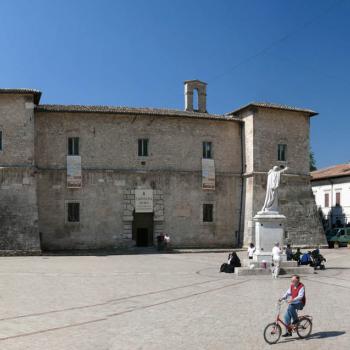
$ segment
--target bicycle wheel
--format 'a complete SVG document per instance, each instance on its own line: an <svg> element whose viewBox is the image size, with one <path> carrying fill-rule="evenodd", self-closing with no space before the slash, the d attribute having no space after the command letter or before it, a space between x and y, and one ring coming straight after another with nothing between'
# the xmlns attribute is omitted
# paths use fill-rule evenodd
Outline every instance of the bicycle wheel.
<svg viewBox="0 0 350 350"><path fill-rule="evenodd" d="M280 325L275 323L271 323L267 325L264 330L264 337L265 341L269 344L273 344L277 343L280 338L282 331Z"/></svg>
<svg viewBox="0 0 350 350"><path fill-rule="evenodd" d="M303 317L305 318L301 318L298 323L296 329L297 335L298 333L299 338L303 339L307 337L311 334L312 328L312 322L309 318Z"/></svg>

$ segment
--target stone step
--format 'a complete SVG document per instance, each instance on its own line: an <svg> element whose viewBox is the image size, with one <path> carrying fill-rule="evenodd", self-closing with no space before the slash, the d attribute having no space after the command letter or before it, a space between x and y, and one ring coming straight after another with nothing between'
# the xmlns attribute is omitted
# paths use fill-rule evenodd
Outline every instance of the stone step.
<svg viewBox="0 0 350 350"><path fill-rule="evenodd" d="M259 262L247 259L244 259L243 262L243 267L250 267L250 265L254 265L255 268L261 267L261 263L259 263ZM298 267L298 265L296 261L282 261L280 265L282 269L282 267ZM271 267L271 263L267 263L267 266L270 267Z"/></svg>
<svg viewBox="0 0 350 350"><path fill-rule="evenodd" d="M236 268L235 269L235 274L238 276L261 275L271 275L272 273L271 268L258 268L238 267ZM297 274L299 275L312 274L314 273L314 269L312 267L306 266L299 266L295 267L284 267L280 269L280 275L290 275Z"/></svg>

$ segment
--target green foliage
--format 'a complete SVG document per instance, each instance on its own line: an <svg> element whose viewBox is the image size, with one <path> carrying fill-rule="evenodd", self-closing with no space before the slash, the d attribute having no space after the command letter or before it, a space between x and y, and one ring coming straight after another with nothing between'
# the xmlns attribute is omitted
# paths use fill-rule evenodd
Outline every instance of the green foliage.
<svg viewBox="0 0 350 350"><path fill-rule="evenodd" d="M311 150L310 149L309 156L309 161L310 167L310 171L314 171L317 170L316 163L316 162L313 151Z"/></svg>

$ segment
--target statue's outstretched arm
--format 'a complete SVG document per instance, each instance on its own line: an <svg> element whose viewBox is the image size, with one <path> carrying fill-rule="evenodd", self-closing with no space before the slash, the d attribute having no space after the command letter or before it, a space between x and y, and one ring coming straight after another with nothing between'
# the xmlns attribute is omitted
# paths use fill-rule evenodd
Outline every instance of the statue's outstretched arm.
<svg viewBox="0 0 350 350"><path fill-rule="evenodd" d="M285 169L280 170L280 173L282 173L286 172L289 168L287 167L283 168Z"/></svg>

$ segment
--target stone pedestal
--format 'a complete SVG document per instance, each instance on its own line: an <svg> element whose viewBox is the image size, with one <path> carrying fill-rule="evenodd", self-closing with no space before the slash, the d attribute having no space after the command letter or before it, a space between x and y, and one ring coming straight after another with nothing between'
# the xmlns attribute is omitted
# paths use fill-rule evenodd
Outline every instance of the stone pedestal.
<svg viewBox="0 0 350 350"><path fill-rule="evenodd" d="M254 261L259 262L264 261L271 262L272 249L278 241L282 250L283 245L284 235L284 229L283 224L286 219L285 215L282 215L277 212L258 212L253 219L255 222L255 231L256 251L253 258ZM286 261L286 255L281 253L281 261Z"/></svg>

